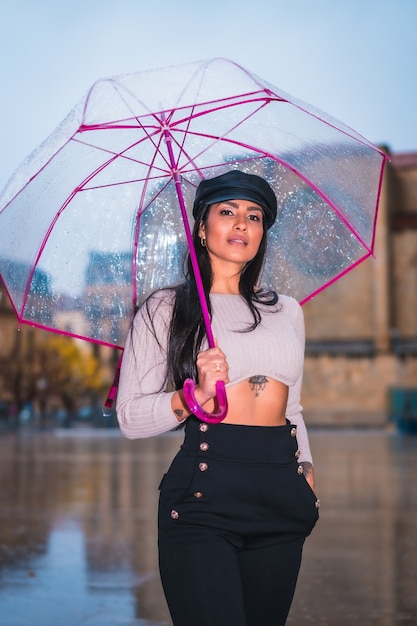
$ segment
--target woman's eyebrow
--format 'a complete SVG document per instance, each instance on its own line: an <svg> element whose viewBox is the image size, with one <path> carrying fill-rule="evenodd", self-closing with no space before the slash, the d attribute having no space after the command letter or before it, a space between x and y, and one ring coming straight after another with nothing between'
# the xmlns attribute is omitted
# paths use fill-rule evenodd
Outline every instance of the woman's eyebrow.
<svg viewBox="0 0 417 626"><path fill-rule="evenodd" d="M231 200L226 200L218 203L219 205L223 205L224 204L232 206L234 208L239 208L239 204ZM248 211L258 211L263 213L263 209L258 205L249 205L247 208Z"/></svg>

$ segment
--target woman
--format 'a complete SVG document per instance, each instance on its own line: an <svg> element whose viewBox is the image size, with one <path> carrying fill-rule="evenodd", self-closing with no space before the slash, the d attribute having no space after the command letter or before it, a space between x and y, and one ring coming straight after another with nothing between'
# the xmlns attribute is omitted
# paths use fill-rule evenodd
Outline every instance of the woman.
<svg viewBox="0 0 417 626"><path fill-rule="evenodd" d="M209 350L190 262L185 283L173 289L162 290L152 295L137 313L124 353L117 405L120 428L128 438L152 436L185 423L185 440L160 485L159 526L159 565L164 590L174 626L280 626L286 623L300 566L303 543L317 521L319 503L314 493L314 476L308 438L301 412L300 396L304 351L304 323L300 305L294 300L256 287L265 256L268 229L277 217L276 196L264 178L234 170L199 183L193 209L195 221L193 236L217 345ZM208 412L215 410L216 381L227 384L228 413L222 424L205 424L192 415L185 401L181 387L188 376L196 380L195 397Z"/></svg>

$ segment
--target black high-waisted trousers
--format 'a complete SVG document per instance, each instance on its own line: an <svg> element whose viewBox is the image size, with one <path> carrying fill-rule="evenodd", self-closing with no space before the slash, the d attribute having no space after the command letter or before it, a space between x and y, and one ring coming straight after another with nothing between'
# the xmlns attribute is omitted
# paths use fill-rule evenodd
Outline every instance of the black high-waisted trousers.
<svg viewBox="0 0 417 626"><path fill-rule="evenodd" d="M246 426L227 424L207 425L192 417L187 423L184 443L161 481L159 511L159 562L162 583L174 626L284 626L295 591L305 537L310 534L318 518L318 501L298 467L296 429L290 424L276 427Z"/></svg>

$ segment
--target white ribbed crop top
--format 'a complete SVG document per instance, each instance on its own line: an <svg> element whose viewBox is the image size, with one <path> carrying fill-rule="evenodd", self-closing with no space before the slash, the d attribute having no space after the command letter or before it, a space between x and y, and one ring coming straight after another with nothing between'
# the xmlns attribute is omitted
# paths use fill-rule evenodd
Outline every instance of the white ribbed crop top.
<svg viewBox="0 0 417 626"><path fill-rule="evenodd" d="M297 427L297 440L301 454L299 461L312 461L307 432L304 423L300 401L304 353L304 321L301 308L297 301L286 296L280 296L276 306L257 305L263 319L253 332L234 332L248 328L253 322L252 315L241 295L211 294L212 320L213 333L226 356L229 366L229 387L254 375L263 375L282 382L289 387L286 415L287 419ZM117 413L120 427L124 435L132 439L157 435L179 426L171 407L172 392L161 392L165 382L168 332L172 311L174 292L169 290L163 290L153 295L149 302L153 325L152 329L146 312L142 308L136 316L125 345L117 401Z"/></svg>
<svg viewBox="0 0 417 626"><path fill-rule="evenodd" d="M219 294L211 294L213 333L226 356L229 367L229 386L247 379L252 375L260 374L282 382L290 387L294 385L302 373L304 356L304 324L301 308L297 302L291 298L284 296L279 296L279 301L275 306L257 305L262 317L260 324L252 332L242 332L253 324L253 316L243 298L239 295Z"/></svg>

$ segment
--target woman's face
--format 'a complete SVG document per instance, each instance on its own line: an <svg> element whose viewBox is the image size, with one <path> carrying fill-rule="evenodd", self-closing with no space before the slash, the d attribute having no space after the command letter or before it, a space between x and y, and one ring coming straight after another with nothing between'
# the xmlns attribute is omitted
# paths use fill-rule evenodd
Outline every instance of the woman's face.
<svg viewBox="0 0 417 626"><path fill-rule="evenodd" d="M199 236L205 238L207 250L213 265L220 262L236 264L238 270L243 269L247 263L255 257L261 243L264 231L263 220L263 210L260 205L247 200L233 199L211 205L205 223L200 224Z"/></svg>

